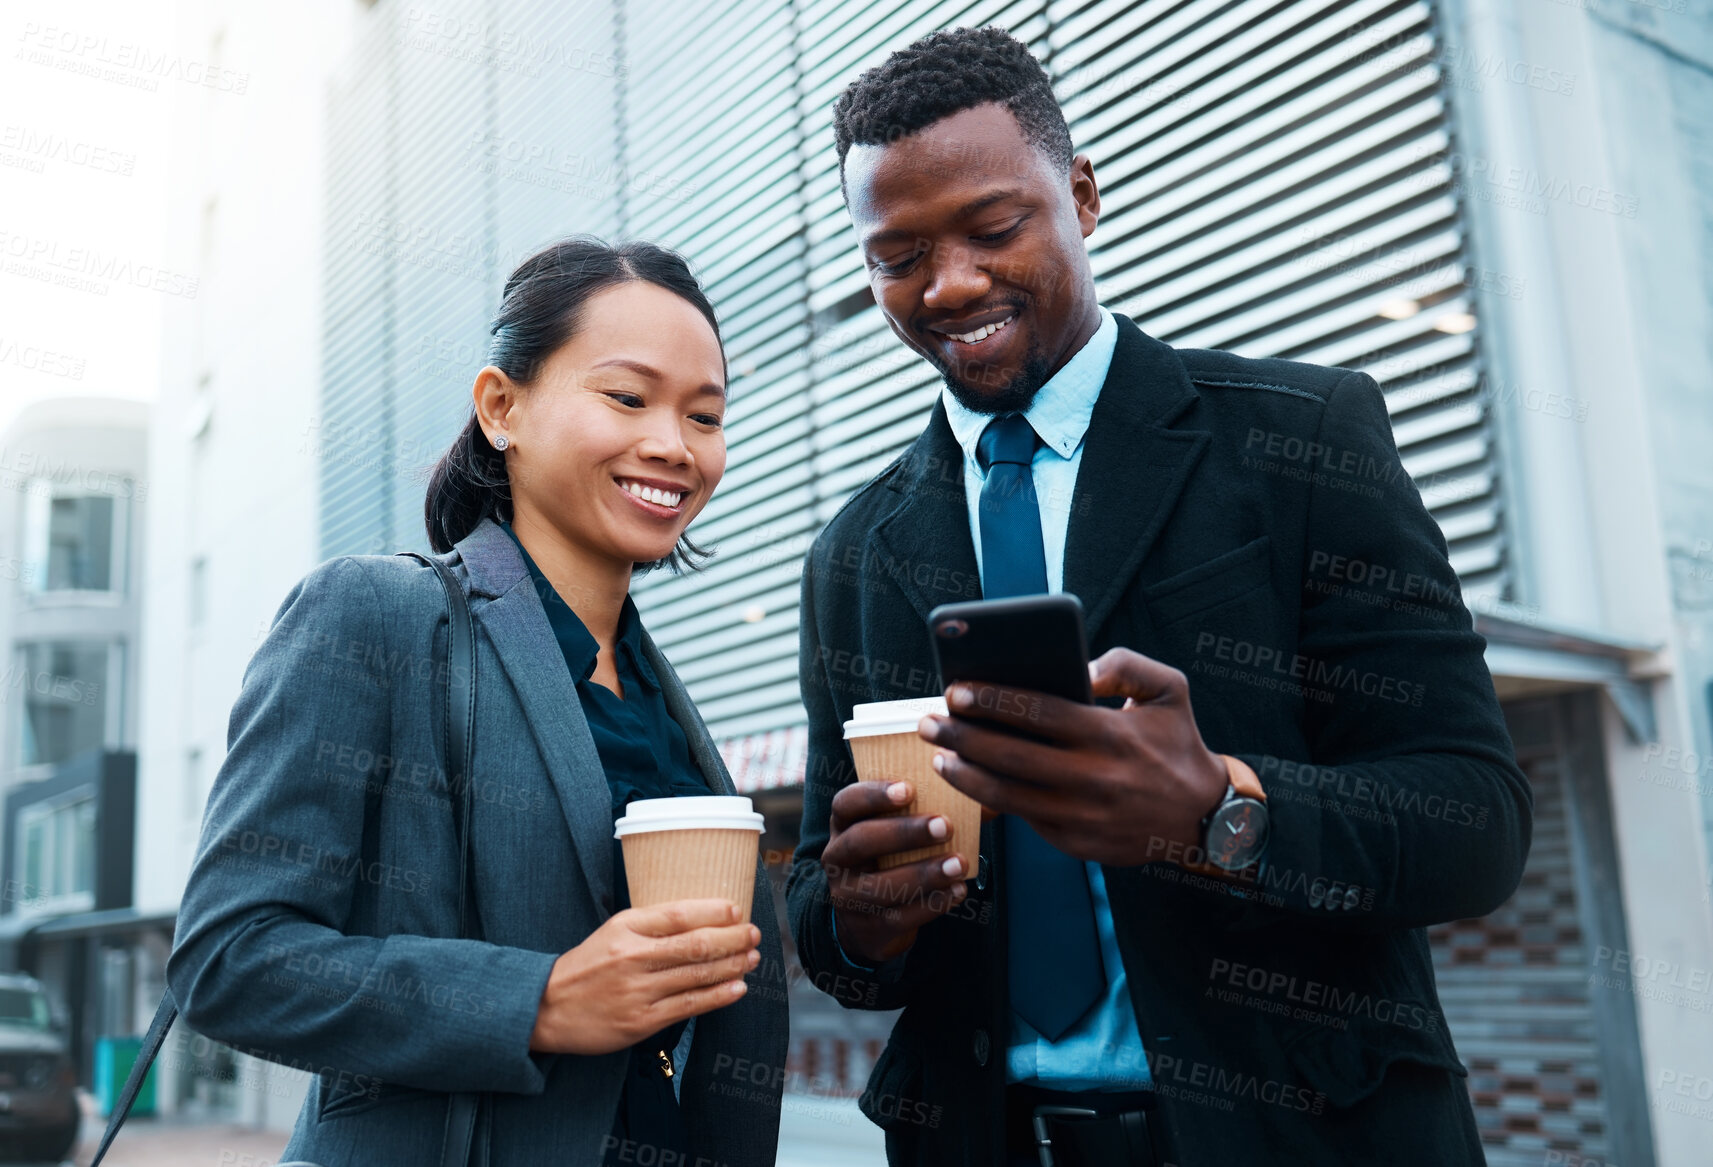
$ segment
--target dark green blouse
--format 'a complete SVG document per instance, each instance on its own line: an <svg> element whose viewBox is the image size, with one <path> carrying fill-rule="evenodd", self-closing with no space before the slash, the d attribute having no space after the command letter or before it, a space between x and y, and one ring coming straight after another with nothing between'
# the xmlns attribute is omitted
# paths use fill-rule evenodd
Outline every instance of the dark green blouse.
<svg viewBox="0 0 1713 1167"><path fill-rule="evenodd" d="M691 756L684 731L668 712L657 676L642 651L642 622L631 598L625 597L617 630L615 667L625 694L623 698L591 679L597 663L599 644L573 610L563 601L519 543L520 550L576 689L611 791L615 820L631 800L712 794ZM500 526L518 542L508 523Z"/></svg>

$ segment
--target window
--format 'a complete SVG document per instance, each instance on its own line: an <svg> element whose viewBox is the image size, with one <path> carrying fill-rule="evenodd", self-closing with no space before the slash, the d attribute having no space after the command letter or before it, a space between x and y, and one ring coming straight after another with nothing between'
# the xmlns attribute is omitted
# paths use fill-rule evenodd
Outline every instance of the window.
<svg viewBox="0 0 1713 1167"><path fill-rule="evenodd" d="M79 591L109 592L119 590L120 578L117 561L118 498L105 494L70 495L56 494L46 482L33 482L26 506L25 537L30 569L24 573L26 582L36 592Z"/></svg>
<svg viewBox="0 0 1713 1167"><path fill-rule="evenodd" d="M0 987L0 1025L47 1031L51 1026L51 1011L46 996L37 991L22 988Z"/></svg>
<svg viewBox="0 0 1713 1167"><path fill-rule="evenodd" d="M22 854L26 900L50 905L71 896L92 897L95 883L95 798L85 794L67 800L24 807L19 815L18 828Z"/></svg>
<svg viewBox="0 0 1713 1167"><path fill-rule="evenodd" d="M110 495L51 499L45 589L108 591L112 589L113 566L112 559L115 499Z"/></svg>
<svg viewBox="0 0 1713 1167"><path fill-rule="evenodd" d="M25 896L33 901L42 898L46 868L46 846L47 824L45 820L27 815L19 824L23 839Z"/></svg>
<svg viewBox="0 0 1713 1167"><path fill-rule="evenodd" d="M22 643L9 687L24 690L20 761L22 765L56 764L105 745L109 645L99 643L75 642Z"/></svg>

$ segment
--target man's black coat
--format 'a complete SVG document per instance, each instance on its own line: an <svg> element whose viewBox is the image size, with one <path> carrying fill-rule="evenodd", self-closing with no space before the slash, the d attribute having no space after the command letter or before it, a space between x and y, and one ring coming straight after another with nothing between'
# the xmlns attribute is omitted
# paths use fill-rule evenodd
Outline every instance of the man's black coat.
<svg viewBox="0 0 1713 1167"><path fill-rule="evenodd" d="M1092 417L1073 500L1042 500L1071 507L1063 584L1083 601L1092 655L1124 645L1184 671L1206 745L1252 764L1268 792L1273 835L1263 870L1238 890L1192 875L1162 850L1156 862L1104 869L1119 943L1158 1098L1166 1159L1183 1167L1259 1162L1446 1165L1483 1162L1462 1070L1438 1003L1424 925L1488 914L1518 885L1530 840L1531 805L1441 533L1400 462L1381 392L1365 374L1170 348L1120 316L1116 354ZM928 1167L1001 1163L1007 1005L1004 858L996 823L983 828L980 870L965 904L923 928L910 952L871 974L844 960L834 940L823 852L832 796L855 776L840 728L855 703L939 692L924 617L937 604L980 597L963 487L962 453L938 404L921 438L832 518L807 556L802 587L801 680L810 731L802 834L789 889L790 918L805 972L846 1006L904 1010L861 1103L886 1134L890 1162Z"/></svg>

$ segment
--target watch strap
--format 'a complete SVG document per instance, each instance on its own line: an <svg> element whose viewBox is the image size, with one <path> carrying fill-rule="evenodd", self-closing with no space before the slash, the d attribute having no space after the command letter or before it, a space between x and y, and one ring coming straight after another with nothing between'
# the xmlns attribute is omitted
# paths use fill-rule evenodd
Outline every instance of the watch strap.
<svg viewBox="0 0 1713 1167"><path fill-rule="evenodd" d="M1231 786L1238 796L1250 798L1265 803L1267 797L1264 789L1255 771L1248 764L1237 758L1229 755L1219 755L1225 765Z"/></svg>

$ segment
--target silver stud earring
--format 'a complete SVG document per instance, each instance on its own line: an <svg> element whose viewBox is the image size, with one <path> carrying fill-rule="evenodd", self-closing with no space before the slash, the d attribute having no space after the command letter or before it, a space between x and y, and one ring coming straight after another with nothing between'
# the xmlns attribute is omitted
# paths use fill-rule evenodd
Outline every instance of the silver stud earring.
<svg viewBox="0 0 1713 1167"><path fill-rule="evenodd" d="M495 437L492 444L497 451L504 451L509 447L510 443L508 438L503 434Z"/></svg>

